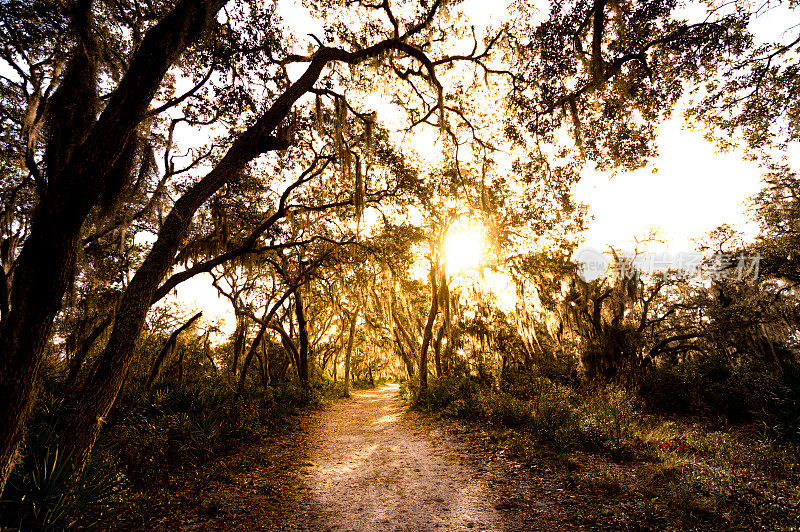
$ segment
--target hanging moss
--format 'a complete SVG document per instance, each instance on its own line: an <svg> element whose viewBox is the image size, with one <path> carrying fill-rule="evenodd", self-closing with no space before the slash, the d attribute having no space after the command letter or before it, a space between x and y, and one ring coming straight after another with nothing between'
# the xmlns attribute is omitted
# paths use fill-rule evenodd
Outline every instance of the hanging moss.
<svg viewBox="0 0 800 532"><path fill-rule="evenodd" d="M358 219L360 220L363 214L364 206L364 182L362 174L360 157L356 156L355 169L355 186L354 203Z"/></svg>

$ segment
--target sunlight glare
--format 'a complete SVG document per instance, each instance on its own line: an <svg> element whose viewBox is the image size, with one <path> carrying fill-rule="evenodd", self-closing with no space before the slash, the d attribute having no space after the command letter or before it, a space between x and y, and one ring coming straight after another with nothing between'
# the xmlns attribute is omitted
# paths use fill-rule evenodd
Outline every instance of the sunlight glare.
<svg viewBox="0 0 800 532"><path fill-rule="evenodd" d="M484 253L484 229L480 226L472 224L468 225L459 225L451 227L445 239L445 259L448 271L452 273L462 272L472 269L477 269L481 264Z"/></svg>

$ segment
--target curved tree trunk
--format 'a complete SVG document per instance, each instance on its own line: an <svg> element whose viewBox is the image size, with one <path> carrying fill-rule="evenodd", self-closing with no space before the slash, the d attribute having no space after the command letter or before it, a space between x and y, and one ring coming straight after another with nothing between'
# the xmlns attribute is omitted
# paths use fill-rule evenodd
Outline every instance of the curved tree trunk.
<svg viewBox="0 0 800 532"><path fill-rule="evenodd" d="M398 351L398 352L406 367L408 377L413 379L414 375L414 367L412 358L404 349L403 343L398 331L398 328L394 328L395 341Z"/></svg>
<svg viewBox="0 0 800 532"><path fill-rule="evenodd" d="M275 314L291 292L287 290L283 295L265 314L262 319L262 322L256 337L251 345L247 355L243 363L242 368L237 387L232 403L235 405L243 391L247 372L249 366L253 357L256 353L257 348L261 346L263 352L264 336L266 331ZM266 351L264 354L265 361L261 364L269 364L266 360ZM269 381L268 373L267 375L265 386Z"/></svg>
<svg viewBox="0 0 800 532"><path fill-rule="evenodd" d="M270 108L249 128L237 138L217 165L178 199L165 219L156 242L122 295L111 335L93 377L84 386L82 407L72 415L63 432L63 449L82 465L88 456L102 426L104 420L113 405L126 377L132 359L131 354L140 333L150 306L155 299L160 284L173 265L175 256L188 234L194 212L250 161L260 154L286 147L288 142L274 138L273 134L288 114L296 101L311 89L329 61L351 59L347 52L325 47L311 62L304 73L278 97ZM273 217L274 222L286 213L278 212Z"/></svg>
<svg viewBox="0 0 800 532"><path fill-rule="evenodd" d="M86 339L82 343L80 347L76 352L70 362L69 372L64 384L65 393L69 393L77 378L83 365L85 359L94 344L97 340L109 326L112 322L113 314L109 314L94 328Z"/></svg>
<svg viewBox="0 0 800 532"><path fill-rule="evenodd" d="M71 134L79 141L61 169L48 168L48 186L33 217L30 234L19 256L10 299L11 308L0 329L0 414L0 492L5 485L32 403L44 351L54 318L61 306L62 297L74 277L74 269L83 223L100 198L107 178L141 122L168 69L191 43L215 23L215 15L225 2L221 0L183 0L163 19L149 30L131 59L128 70L106 103L106 107L83 140L77 127ZM65 100L75 101L75 94L84 94L85 87L79 87L76 93L63 95ZM96 79L88 75L81 78L96 84ZM87 105L85 112L94 116L94 110ZM77 46L78 54L87 47Z"/></svg>
<svg viewBox="0 0 800 532"><path fill-rule="evenodd" d="M160 351L155 360L146 384L146 392L150 393L155 382L159 376L165 360L174 350L179 334L187 329L197 320L203 315L200 311L172 333L163 347Z"/></svg>

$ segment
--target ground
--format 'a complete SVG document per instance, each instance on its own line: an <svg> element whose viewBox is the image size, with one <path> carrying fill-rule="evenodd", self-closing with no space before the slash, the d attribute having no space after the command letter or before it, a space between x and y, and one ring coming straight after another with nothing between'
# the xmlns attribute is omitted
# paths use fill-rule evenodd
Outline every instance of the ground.
<svg viewBox="0 0 800 532"><path fill-rule="evenodd" d="M676 528L673 521L659 521L660 517L642 513L650 506L632 486L653 467L645 463L617 465L588 456L572 455L567 461L552 456L522 463L508 458L508 448L496 444L497 434L479 427L421 416L401 403L396 385L387 385L378 389L356 392L352 398L335 403L320 411L303 412L284 431L257 445L243 447L236 452L195 469L186 469L168 488L174 494L172 507L163 513L154 528L166 530L307 530L311 531L434 530L627 530Z"/></svg>

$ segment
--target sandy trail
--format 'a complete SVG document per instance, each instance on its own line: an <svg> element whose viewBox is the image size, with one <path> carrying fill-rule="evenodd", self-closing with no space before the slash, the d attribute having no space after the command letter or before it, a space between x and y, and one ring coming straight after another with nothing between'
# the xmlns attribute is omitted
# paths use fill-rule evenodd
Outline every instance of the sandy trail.
<svg viewBox="0 0 800 532"><path fill-rule="evenodd" d="M408 414L398 398L398 385L388 385L378 389L355 393L353 400L335 404L312 426L308 435L308 460L300 469L308 513L304 528L311 530L429 530L437 528L448 530L504 530L501 517L494 508L490 490L478 471L469 466L447 442L438 440L416 426L413 415Z"/></svg>

